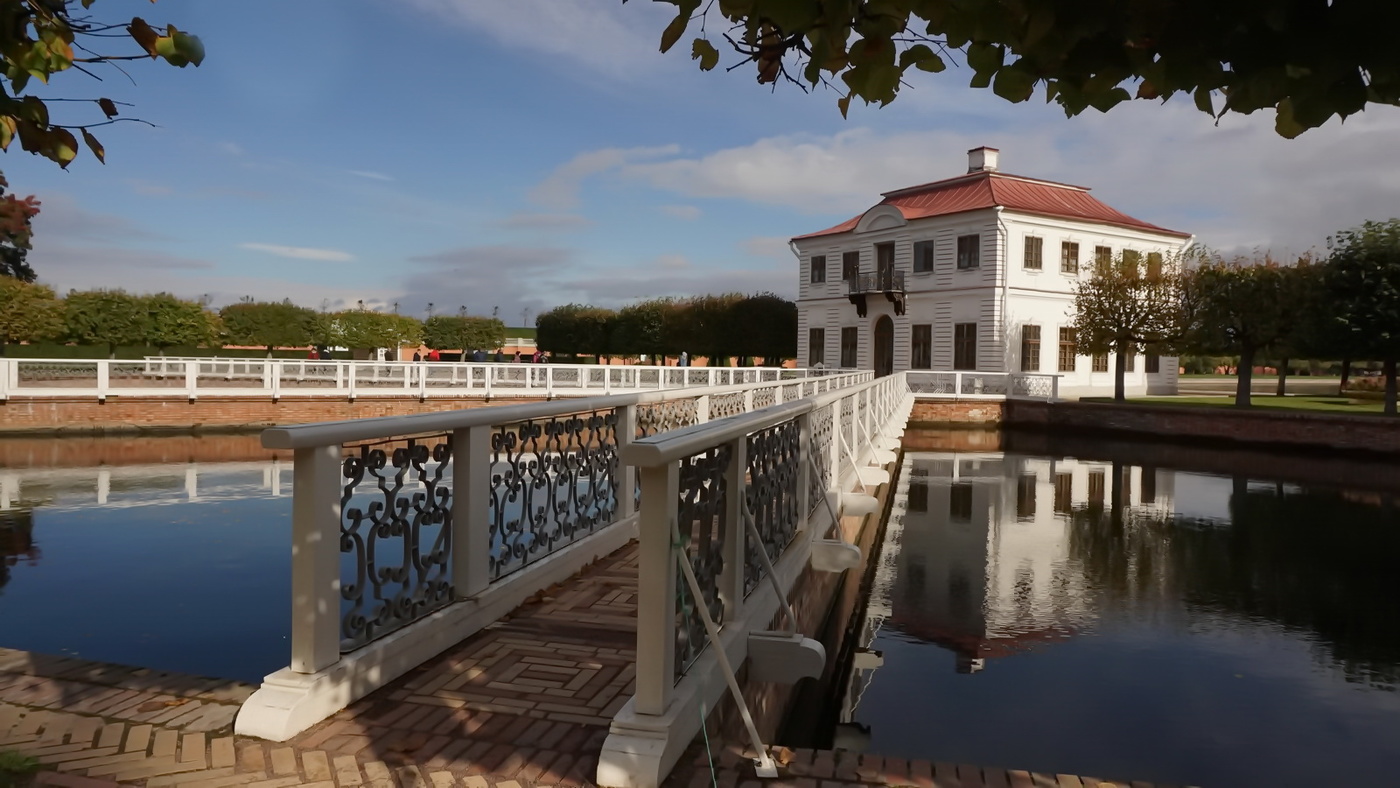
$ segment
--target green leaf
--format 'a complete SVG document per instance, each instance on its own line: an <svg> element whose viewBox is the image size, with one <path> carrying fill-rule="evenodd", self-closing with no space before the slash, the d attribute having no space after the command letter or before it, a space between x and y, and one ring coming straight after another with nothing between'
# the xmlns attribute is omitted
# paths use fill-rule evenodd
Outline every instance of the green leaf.
<svg viewBox="0 0 1400 788"><path fill-rule="evenodd" d="M0 116L0 150L7 150L10 145L17 130L16 120L10 116Z"/></svg>
<svg viewBox="0 0 1400 788"><path fill-rule="evenodd" d="M49 158L58 163L64 169L77 156L78 144L76 138L66 129L54 128L49 130L49 140L51 147L51 153L44 154Z"/></svg>
<svg viewBox="0 0 1400 788"><path fill-rule="evenodd" d="M911 64L920 70L932 73L937 73L946 69L946 63L931 48L923 44L916 44L903 51L900 56L900 69L907 69Z"/></svg>
<svg viewBox="0 0 1400 788"><path fill-rule="evenodd" d="M1022 69L1018 68L1014 66L1003 68L997 72L992 91L998 96L1014 103L1023 102L1030 98L1033 92L1036 80L1033 76Z"/></svg>
<svg viewBox="0 0 1400 788"><path fill-rule="evenodd" d="M135 17L127 28L128 32L132 37L152 58L158 55L156 44L160 36L149 24L139 17Z"/></svg>
<svg viewBox="0 0 1400 788"><path fill-rule="evenodd" d="M847 94L847 95L839 99L837 104L844 120L848 117L848 112L851 98L851 94Z"/></svg>
<svg viewBox="0 0 1400 788"><path fill-rule="evenodd" d="M205 56L205 49L200 39L196 36L176 30L171 26L171 35L174 41L176 50L184 59L197 67L201 65Z"/></svg>
<svg viewBox="0 0 1400 788"><path fill-rule="evenodd" d="M989 76L1003 65L1004 51L1002 47L980 42L975 42L968 46L966 56L969 67L979 74L985 74Z"/></svg>
<svg viewBox="0 0 1400 788"><path fill-rule="evenodd" d="M705 71L713 70L719 63L719 52L710 42L702 38L696 38L692 46L692 60L700 60L700 70Z"/></svg>
<svg viewBox="0 0 1400 788"><path fill-rule="evenodd" d="M84 141L94 155L100 162L105 164L105 149L97 139L86 129L81 129L81 131Z"/></svg>
<svg viewBox="0 0 1400 788"><path fill-rule="evenodd" d="M114 102L107 98L101 98L96 101L108 119L118 115L118 111Z"/></svg>
<svg viewBox="0 0 1400 788"><path fill-rule="evenodd" d="M690 14L682 10L672 21L663 32L660 47L662 53L669 51L684 33L690 20Z"/></svg>
<svg viewBox="0 0 1400 788"><path fill-rule="evenodd" d="M1303 133L1307 129L1295 119L1292 100L1287 97L1278 103L1276 111L1275 128L1278 134L1288 139L1294 139Z"/></svg>

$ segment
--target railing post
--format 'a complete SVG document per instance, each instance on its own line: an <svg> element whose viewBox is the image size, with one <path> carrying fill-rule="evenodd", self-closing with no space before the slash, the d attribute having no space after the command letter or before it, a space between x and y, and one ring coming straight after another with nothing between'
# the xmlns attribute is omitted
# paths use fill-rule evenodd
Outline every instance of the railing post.
<svg viewBox="0 0 1400 788"><path fill-rule="evenodd" d="M331 666L339 659L340 584L339 565L339 539L341 523L341 452L338 444L296 449L294 455L292 575L292 603L291 670L301 673L315 673Z"/></svg>
<svg viewBox="0 0 1400 788"><path fill-rule="evenodd" d="M348 397L352 402L355 398L356 394L357 377L353 363L349 362L343 364L348 382Z"/></svg>
<svg viewBox="0 0 1400 788"><path fill-rule="evenodd" d="M710 395L706 394L696 397L696 419L697 423L707 423L710 419Z"/></svg>
<svg viewBox="0 0 1400 788"><path fill-rule="evenodd" d="M636 514L637 469L633 465L619 464L621 475L618 481L619 511L619 519L624 519ZM617 408L617 421L615 429L616 449L620 458L625 447L634 441L637 433L637 407L634 403Z"/></svg>
<svg viewBox="0 0 1400 788"><path fill-rule="evenodd" d="M105 401L108 392L110 381L110 360L97 360L96 366L97 378L97 393L99 401Z"/></svg>
<svg viewBox="0 0 1400 788"><path fill-rule="evenodd" d="M551 365L546 365L545 371L546 387L546 396L552 400L554 396L554 367Z"/></svg>
<svg viewBox="0 0 1400 788"><path fill-rule="evenodd" d="M453 495L452 508L453 529L452 553L455 593L458 598L471 598L485 591L490 586L490 522L491 426L478 426L454 430L452 434L453 465L452 470Z"/></svg>
<svg viewBox="0 0 1400 788"><path fill-rule="evenodd" d="M1051 401L1059 401L1059 393L1060 375L1057 374L1052 376L1052 382Z"/></svg>
<svg viewBox="0 0 1400 788"><path fill-rule="evenodd" d="M748 413L754 411L754 389L750 388L743 392L743 412Z"/></svg>
<svg viewBox="0 0 1400 788"><path fill-rule="evenodd" d="M642 495L639 527L636 674L635 708L639 714L660 715L664 713L671 699L674 686L677 564L671 548L679 495L679 472L677 463L671 462L660 466L640 468L639 473Z"/></svg>
<svg viewBox="0 0 1400 788"><path fill-rule="evenodd" d="M962 385L963 377L961 372L954 372L954 395L963 395Z"/></svg>
<svg viewBox="0 0 1400 788"><path fill-rule="evenodd" d="M747 439L742 435L730 444L729 463L724 472L726 494L724 504L723 565L719 579L718 592L724 606L724 621L738 621L745 595L744 591L747 556L747 531L745 527L746 503L744 483L747 464Z"/></svg>

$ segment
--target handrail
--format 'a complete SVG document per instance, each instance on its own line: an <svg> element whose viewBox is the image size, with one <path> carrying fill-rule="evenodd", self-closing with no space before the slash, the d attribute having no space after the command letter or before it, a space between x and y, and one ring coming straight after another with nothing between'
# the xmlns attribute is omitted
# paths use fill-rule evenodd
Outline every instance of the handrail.
<svg viewBox="0 0 1400 788"><path fill-rule="evenodd" d="M488 426L578 412L707 395L711 396L750 390L790 385L793 381L769 381L722 387L693 387L597 396L545 402L509 405L430 413L315 423L269 428L262 432L262 446L272 449L294 449L373 439L386 436L404 436L483 426ZM845 373L837 378L857 378L871 373ZM850 385L844 381L834 385Z"/></svg>

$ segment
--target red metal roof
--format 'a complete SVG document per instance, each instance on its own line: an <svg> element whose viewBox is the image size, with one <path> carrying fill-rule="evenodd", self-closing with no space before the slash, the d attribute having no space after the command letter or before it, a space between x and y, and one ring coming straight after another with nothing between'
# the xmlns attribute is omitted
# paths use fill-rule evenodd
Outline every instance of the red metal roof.
<svg viewBox="0 0 1400 788"><path fill-rule="evenodd" d="M1088 194L1088 188L994 172L979 172L886 193L880 205L893 205L908 220L1000 207L1004 209L1047 216L1112 225L1187 238L1190 234L1164 228L1142 221L1116 210ZM854 230L863 215L818 232L797 236L794 240L844 233Z"/></svg>

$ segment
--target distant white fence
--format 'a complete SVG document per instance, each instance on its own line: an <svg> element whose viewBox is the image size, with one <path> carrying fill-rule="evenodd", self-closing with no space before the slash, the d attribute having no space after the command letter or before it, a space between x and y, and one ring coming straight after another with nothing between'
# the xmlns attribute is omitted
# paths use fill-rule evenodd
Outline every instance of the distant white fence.
<svg viewBox="0 0 1400 788"><path fill-rule="evenodd" d="M1059 400L1060 375L1044 373L1008 373L965 371L910 371L905 374L909 390L914 394L963 398L977 398L1000 399L1008 397Z"/></svg>
<svg viewBox="0 0 1400 788"><path fill-rule="evenodd" d="M449 362L398 362L165 357L152 357L142 360L0 359L0 400L48 397L90 397L102 401L109 397L183 397L194 400L202 396L278 399L284 396L341 398L348 399L380 396L430 398L479 397L567 397L776 382L830 376L844 371L770 368L620 366Z"/></svg>

